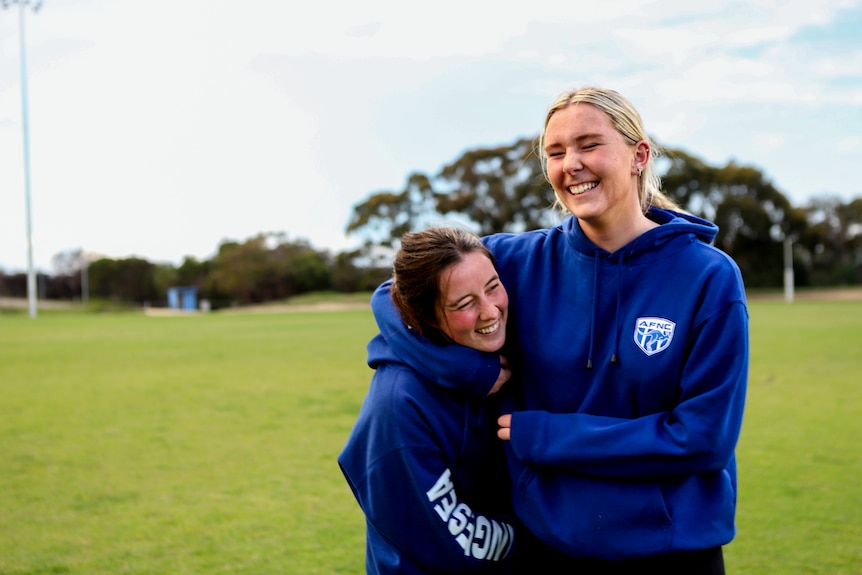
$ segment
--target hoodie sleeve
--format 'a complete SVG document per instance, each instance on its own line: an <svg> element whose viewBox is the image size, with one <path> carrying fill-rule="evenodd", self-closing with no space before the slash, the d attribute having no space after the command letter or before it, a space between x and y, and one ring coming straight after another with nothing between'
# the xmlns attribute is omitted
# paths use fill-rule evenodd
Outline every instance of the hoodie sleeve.
<svg viewBox="0 0 862 575"><path fill-rule="evenodd" d="M338 463L365 515L370 528L369 545L386 541L384 547L373 551L386 555L394 548L398 556L395 560L405 573L478 573L493 569L497 572L509 562L515 542L515 531L510 517L488 514L463 497L446 462L444 454L433 440L432 421L423 414L427 401L396 392L381 410L398 416L376 418L373 431L351 439L339 458ZM407 388L403 373L392 382L394 390Z"/></svg>
<svg viewBox="0 0 862 575"><path fill-rule="evenodd" d="M723 469L732 458L741 428L748 369L748 314L743 300L730 303L728 307L705 321L700 328L680 377L681 398L673 411L646 415L632 420L579 413L554 414L543 411L513 412L511 448L516 458L526 465L554 467L578 473L610 477L657 477L670 475L699 473Z"/></svg>
<svg viewBox="0 0 862 575"><path fill-rule="evenodd" d="M371 307L382 336L395 354L403 361L428 379L443 387L467 391L478 397L484 397L492 388L501 370L500 358L497 354L478 351L458 345L440 346L417 334L406 326L390 297L391 279L378 286L371 298Z"/></svg>

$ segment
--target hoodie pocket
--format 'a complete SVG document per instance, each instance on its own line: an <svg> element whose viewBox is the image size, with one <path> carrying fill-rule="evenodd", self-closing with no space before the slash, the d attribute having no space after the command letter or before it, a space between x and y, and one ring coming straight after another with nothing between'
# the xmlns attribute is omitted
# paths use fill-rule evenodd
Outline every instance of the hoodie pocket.
<svg viewBox="0 0 862 575"><path fill-rule="evenodd" d="M672 542L672 523L658 482L599 478L567 473L536 473L535 469L527 467L520 476L514 498L516 512L533 533L546 543L569 555L607 559L621 559L668 552Z"/></svg>

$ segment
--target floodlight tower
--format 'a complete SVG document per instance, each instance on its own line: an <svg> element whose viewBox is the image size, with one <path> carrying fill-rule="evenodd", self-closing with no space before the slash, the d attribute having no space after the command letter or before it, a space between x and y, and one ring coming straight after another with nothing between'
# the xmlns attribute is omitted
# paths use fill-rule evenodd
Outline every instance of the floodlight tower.
<svg viewBox="0 0 862 575"><path fill-rule="evenodd" d="M26 55L25 28L25 12L30 0L0 0L4 9L8 8L10 4L17 3L19 7L20 64L23 150L25 195L26 225L28 256L28 275L27 286L30 318L37 317L36 291L36 280L33 262L30 180L29 135L28 101ZM34 13L41 9L42 0L34 0L32 9Z"/></svg>

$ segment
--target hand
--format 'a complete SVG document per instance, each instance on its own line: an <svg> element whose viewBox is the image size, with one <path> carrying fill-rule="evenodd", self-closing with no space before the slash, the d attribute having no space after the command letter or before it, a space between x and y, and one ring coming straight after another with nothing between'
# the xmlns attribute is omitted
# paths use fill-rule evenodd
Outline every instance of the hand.
<svg viewBox="0 0 862 575"><path fill-rule="evenodd" d="M512 414L506 414L500 416L497 421L499 428L497 432L498 437L503 440L511 440L511 426Z"/></svg>
<svg viewBox="0 0 862 575"><path fill-rule="evenodd" d="M500 355L501 370L495 383L487 395L491 395L499 391L506 382L510 379L512 374L509 368L507 357Z"/></svg>

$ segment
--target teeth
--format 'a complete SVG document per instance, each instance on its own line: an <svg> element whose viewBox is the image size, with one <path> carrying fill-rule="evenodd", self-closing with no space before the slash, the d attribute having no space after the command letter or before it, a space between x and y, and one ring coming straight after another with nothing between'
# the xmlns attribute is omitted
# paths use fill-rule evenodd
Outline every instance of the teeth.
<svg viewBox="0 0 862 575"><path fill-rule="evenodd" d="M495 332L499 327L500 323L499 321L494 324L486 328L478 329L477 332L481 334L485 334L486 335Z"/></svg>
<svg viewBox="0 0 862 575"><path fill-rule="evenodd" d="M571 194L576 195L583 193L597 186L599 184L596 182L588 182L590 183L585 183L578 186L572 186L567 189Z"/></svg>

